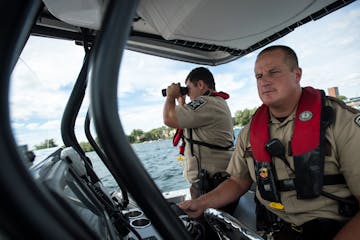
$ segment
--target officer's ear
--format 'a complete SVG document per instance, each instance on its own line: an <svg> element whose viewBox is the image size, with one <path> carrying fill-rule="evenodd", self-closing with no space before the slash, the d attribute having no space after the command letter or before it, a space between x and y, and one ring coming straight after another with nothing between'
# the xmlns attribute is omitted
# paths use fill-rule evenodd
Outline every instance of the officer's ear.
<svg viewBox="0 0 360 240"><path fill-rule="evenodd" d="M296 78L297 83L299 83L301 79L302 75L302 69L299 67L298 66L295 70Z"/></svg>
<svg viewBox="0 0 360 240"><path fill-rule="evenodd" d="M198 80L197 84L198 84L199 89L202 90L206 88L206 85L204 81L202 80Z"/></svg>

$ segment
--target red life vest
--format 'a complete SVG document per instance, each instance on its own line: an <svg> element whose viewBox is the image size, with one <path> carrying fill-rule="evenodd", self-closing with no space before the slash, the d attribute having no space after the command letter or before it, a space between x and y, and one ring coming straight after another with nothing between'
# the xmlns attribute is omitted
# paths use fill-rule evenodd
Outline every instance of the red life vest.
<svg viewBox="0 0 360 240"><path fill-rule="evenodd" d="M311 151L320 145L320 130L321 110L322 106L321 101L321 92L311 87L304 87L301 96L297 109L293 134L291 141L291 148L293 156L301 155ZM270 140L269 127L270 115L268 106L263 104L256 112L252 118L250 129L250 142L254 158L256 161L267 162L271 162L271 157L265 148L265 144Z"/></svg>
<svg viewBox="0 0 360 240"><path fill-rule="evenodd" d="M265 200L279 202L281 200L278 192L296 190L298 199L311 199L322 195L338 202L339 206L339 214L346 217L352 217L358 212L359 206L357 199L352 195L345 198L339 197L322 190L323 185L347 184L342 174L324 175L324 160L325 130L333 121L333 110L330 106L325 106L325 95L323 91L315 89L311 87L305 87L302 91L301 97L297 108L296 115L291 143L291 154L294 160L295 174L295 178L291 179L277 180L277 175L269 154L266 149L265 145L270 140L269 127L269 122L270 118L269 109L266 105L262 105L253 116L250 127L250 141L255 167L258 188L261 195ZM269 174L261 175L261 170L265 168L269 168Z"/></svg>
<svg viewBox="0 0 360 240"><path fill-rule="evenodd" d="M325 97L324 93L311 87L303 88L297 108L293 133L291 141L291 154L293 157L295 170L292 169L284 156L279 156L282 161L295 173L295 179L291 180L294 184L297 194L297 199L308 199L316 197L321 194L324 181L324 153L325 129L331 122L326 120L327 116L327 109L324 105ZM256 173L259 190L263 198L272 201L279 201L279 191L282 191L280 182L277 179L277 175L271 159L270 153L267 151L266 146L270 146L275 139L270 140L269 127L270 116L268 106L262 105L257 111L251 120L250 131L250 142L256 168ZM261 174L264 170L270 174Z"/></svg>

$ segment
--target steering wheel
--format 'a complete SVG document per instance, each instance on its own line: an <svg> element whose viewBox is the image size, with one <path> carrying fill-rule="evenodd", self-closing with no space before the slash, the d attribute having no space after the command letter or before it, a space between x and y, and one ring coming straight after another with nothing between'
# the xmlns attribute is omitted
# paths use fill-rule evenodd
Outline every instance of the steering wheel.
<svg viewBox="0 0 360 240"><path fill-rule="evenodd" d="M252 231L245 225L235 218L229 214L223 211L211 208L205 210L204 215L205 219L208 223L218 235L220 239L231 239L252 240L265 240L260 236Z"/></svg>
<svg viewBox="0 0 360 240"><path fill-rule="evenodd" d="M194 240L201 240L205 239L205 230L206 232L204 225L200 222L196 220L191 219L176 203L170 202L169 201L169 205L171 209L175 212L176 216L180 218L180 219L183 223L186 229L190 234Z"/></svg>

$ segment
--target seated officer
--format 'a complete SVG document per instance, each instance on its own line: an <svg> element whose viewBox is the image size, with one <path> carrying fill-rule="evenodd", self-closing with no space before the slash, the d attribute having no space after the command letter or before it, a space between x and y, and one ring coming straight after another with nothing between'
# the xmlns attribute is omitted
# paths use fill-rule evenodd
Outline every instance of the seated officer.
<svg viewBox="0 0 360 240"><path fill-rule="evenodd" d="M272 46L260 51L255 64L255 72L259 96L263 103L254 115L250 123L244 127L239 136L235 151L226 171L232 176L212 191L196 199L183 202L178 205L191 217L198 217L208 207L219 208L240 197L247 192L253 182L257 185L256 193L257 207L257 227L275 239L357 239L360 235L360 216L358 209L360 198L360 147L360 112L347 106L342 102L332 97L325 97L324 92L310 87L301 88L300 83L302 70L298 65L297 56L291 48L284 46Z"/></svg>

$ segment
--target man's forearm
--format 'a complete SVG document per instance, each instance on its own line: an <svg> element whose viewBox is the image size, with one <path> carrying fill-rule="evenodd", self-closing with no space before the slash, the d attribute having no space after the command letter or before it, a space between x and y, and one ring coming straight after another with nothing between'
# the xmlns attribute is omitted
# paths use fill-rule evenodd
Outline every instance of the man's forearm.
<svg viewBox="0 0 360 240"><path fill-rule="evenodd" d="M231 177L218 186L217 188L210 192L198 198L200 202L204 203L204 209L209 207L214 208L221 208L234 201L247 192L251 185L251 180L239 180L233 177Z"/></svg>
<svg viewBox="0 0 360 240"><path fill-rule="evenodd" d="M180 203L179 206L182 209L192 218L196 218L200 216L208 208L220 208L225 206L233 202L245 193L250 188L252 181L250 180L242 180L238 179L231 177L225 181L212 191L193 200L188 200Z"/></svg>
<svg viewBox="0 0 360 240"><path fill-rule="evenodd" d="M176 108L175 99L173 98L167 97L164 105L163 112L163 118L164 124L170 127L175 128L179 128L179 127L176 115L175 106Z"/></svg>

